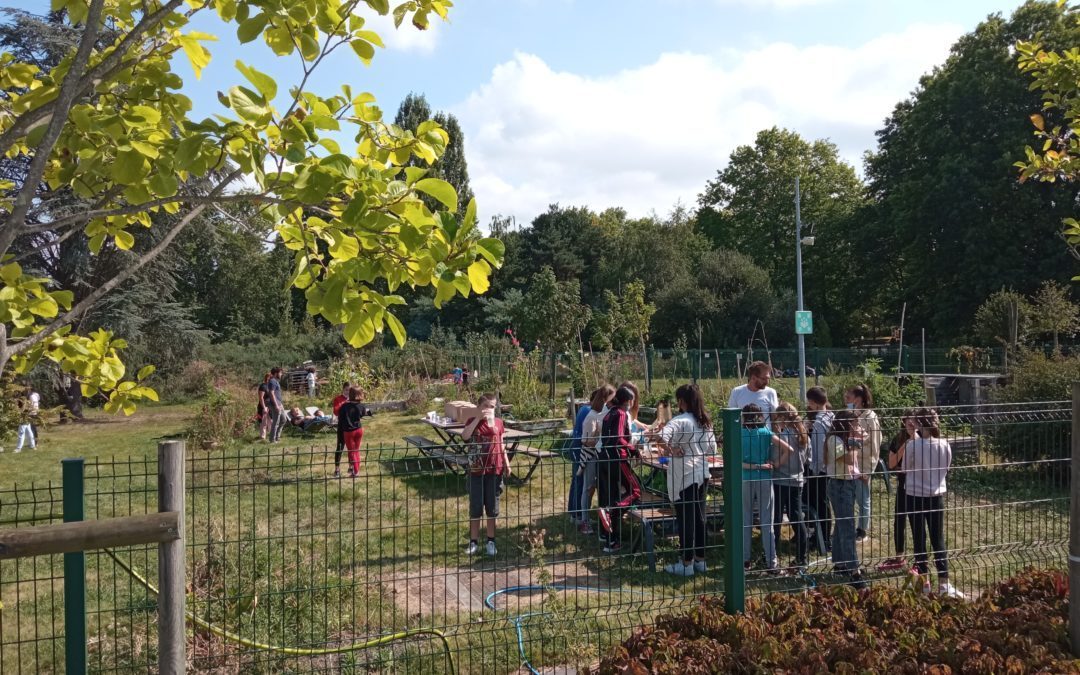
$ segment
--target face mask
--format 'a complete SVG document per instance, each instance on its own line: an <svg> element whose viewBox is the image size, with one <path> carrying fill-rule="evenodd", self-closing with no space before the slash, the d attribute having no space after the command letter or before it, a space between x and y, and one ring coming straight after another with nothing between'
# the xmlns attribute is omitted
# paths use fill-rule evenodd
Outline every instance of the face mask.
<svg viewBox="0 0 1080 675"><path fill-rule="evenodd" d="M854 410L856 406L855 407L855 403L847 403L846 405L847 409L852 410Z"/></svg>

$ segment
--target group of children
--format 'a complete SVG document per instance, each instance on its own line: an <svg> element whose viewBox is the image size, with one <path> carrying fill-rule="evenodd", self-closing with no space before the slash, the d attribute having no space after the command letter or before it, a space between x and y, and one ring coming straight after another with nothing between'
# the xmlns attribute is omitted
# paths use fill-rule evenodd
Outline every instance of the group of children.
<svg viewBox="0 0 1080 675"><path fill-rule="evenodd" d="M881 422L872 408L872 394L864 384L845 391L845 409L833 411L824 388L815 387L807 391L809 418L805 422L792 404L775 400L775 392L766 392L770 371L758 371L750 375L750 382L732 394L731 404L750 397L756 400L742 406L743 543L745 568L751 569L751 540L756 505L764 555L761 566L766 574L803 573L808 565L808 551L818 539L822 554L832 553L833 572L860 584L862 580L857 544L866 538L870 520L870 481L879 461L882 435ZM904 413L903 427L889 445L888 464L897 477L895 528L895 554L877 566L882 571L908 568L904 552L904 524L909 523L913 532L915 559L912 570L928 580L926 537L929 530L940 592L955 597L963 595L949 582L944 527L946 477L951 465L951 447L941 436L937 413L927 407ZM784 515L794 531L795 557L791 568L781 569L777 554ZM924 590L930 591L929 580L923 582Z"/></svg>

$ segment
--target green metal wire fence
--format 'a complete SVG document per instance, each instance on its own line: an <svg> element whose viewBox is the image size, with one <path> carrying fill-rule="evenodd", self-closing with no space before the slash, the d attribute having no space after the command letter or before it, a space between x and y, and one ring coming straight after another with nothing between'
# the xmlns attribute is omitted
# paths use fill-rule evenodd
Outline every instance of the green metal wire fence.
<svg viewBox="0 0 1080 675"><path fill-rule="evenodd" d="M853 580L834 573L832 559L814 551L801 573L776 577L759 568L761 508L744 521L741 435L737 410L716 421L722 447L704 501L706 524L704 572L675 577L663 568L679 559L678 523L667 497L666 465L647 453L642 462L607 462L604 475L636 481L641 491L636 504L611 510L620 534L604 533L594 507L583 525L571 521L568 496L575 474L574 455L562 436L526 437L512 447L512 475L502 482L492 556L481 528L478 554L469 555L470 483L454 443L367 444L356 477L348 477L348 454L335 463L333 434L299 447L265 446L189 451L186 526L188 610L204 624L189 624L188 660L191 672L331 672L516 673L555 667L585 667L658 613L689 608L701 594L727 594L729 608L737 610L746 594L799 591ZM941 409L938 413L954 451L943 512L951 582L969 596L1026 565L1063 566L1066 554L1071 407L1067 402ZM62 672L65 668L63 555L0 562L0 672ZM156 598L136 578L103 552L86 554L86 652L89 672L153 672L156 661ZM156 458L149 448L145 460L89 460L85 467L85 518L92 519L156 511ZM895 475L873 477L867 539L857 545L864 583L910 584L906 568L876 569L894 554ZM63 518L61 485L47 482L0 491L0 521L10 528L58 521ZM156 586L156 547L116 550L117 558ZM788 524L781 526L780 562L790 568L795 551ZM878 411L886 441L899 427L899 411ZM750 570L743 569L743 524L750 524ZM909 529L904 556L912 563L914 550Z"/></svg>

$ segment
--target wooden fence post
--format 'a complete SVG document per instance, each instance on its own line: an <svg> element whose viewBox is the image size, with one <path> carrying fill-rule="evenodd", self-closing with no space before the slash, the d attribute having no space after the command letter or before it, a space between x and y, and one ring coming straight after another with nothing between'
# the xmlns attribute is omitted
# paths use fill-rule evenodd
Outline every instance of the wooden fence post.
<svg viewBox="0 0 1080 675"><path fill-rule="evenodd" d="M159 671L162 675L183 675L186 671L186 646L185 613L186 606L185 561L185 461L186 445L183 440L161 441L158 446L158 502L159 512L176 511L178 515L178 540L159 544L158 559L160 590L158 603Z"/></svg>
<svg viewBox="0 0 1080 675"><path fill-rule="evenodd" d="M1071 648L1074 656L1080 655L1080 382L1074 382L1072 389L1072 418L1070 504L1070 532L1068 566L1070 585L1069 620L1068 625Z"/></svg>

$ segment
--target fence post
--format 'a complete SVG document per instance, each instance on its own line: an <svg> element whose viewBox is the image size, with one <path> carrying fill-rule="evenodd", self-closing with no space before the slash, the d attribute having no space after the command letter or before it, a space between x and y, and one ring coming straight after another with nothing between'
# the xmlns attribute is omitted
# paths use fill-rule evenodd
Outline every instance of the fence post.
<svg viewBox="0 0 1080 675"><path fill-rule="evenodd" d="M1072 416L1070 504L1070 534L1068 564L1070 586L1069 617L1069 632L1071 649L1074 656L1080 655L1080 382L1074 382L1072 388Z"/></svg>
<svg viewBox="0 0 1080 675"><path fill-rule="evenodd" d="M553 402L556 398L556 389L557 371L558 373L557 365L559 358L558 353L553 350L551 353L549 397Z"/></svg>
<svg viewBox="0 0 1080 675"><path fill-rule="evenodd" d="M87 673L86 604L85 575L85 552L64 553L65 672L70 675ZM84 520L84 460L80 458L62 459L63 513L63 522L78 522Z"/></svg>
<svg viewBox="0 0 1080 675"><path fill-rule="evenodd" d="M725 555L724 573L725 609L728 613L742 613L745 608L745 571L743 565L742 479L741 418L741 411L737 409L724 409L722 413L724 474L723 488L724 506Z"/></svg>
<svg viewBox="0 0 1080 675"><path fill-rule="evenodd" d="M186 444L183 440L161 441L158 446L158 512L174 511L179 513L177 540L159 544L158 558L159 578L161 586L158 603L159 671L162 675L183 675L186 671L186 644L185 621L186 595L185 572L185 462Z"/></svg>
<svg viewBox="0 0 1080 675"><path fill-rule="evenodd" d="M651 344L646 351L646 371L645 375L646 383L646 388L648 391L652 391L653 374L655 355L655 349Z"/></svg>

